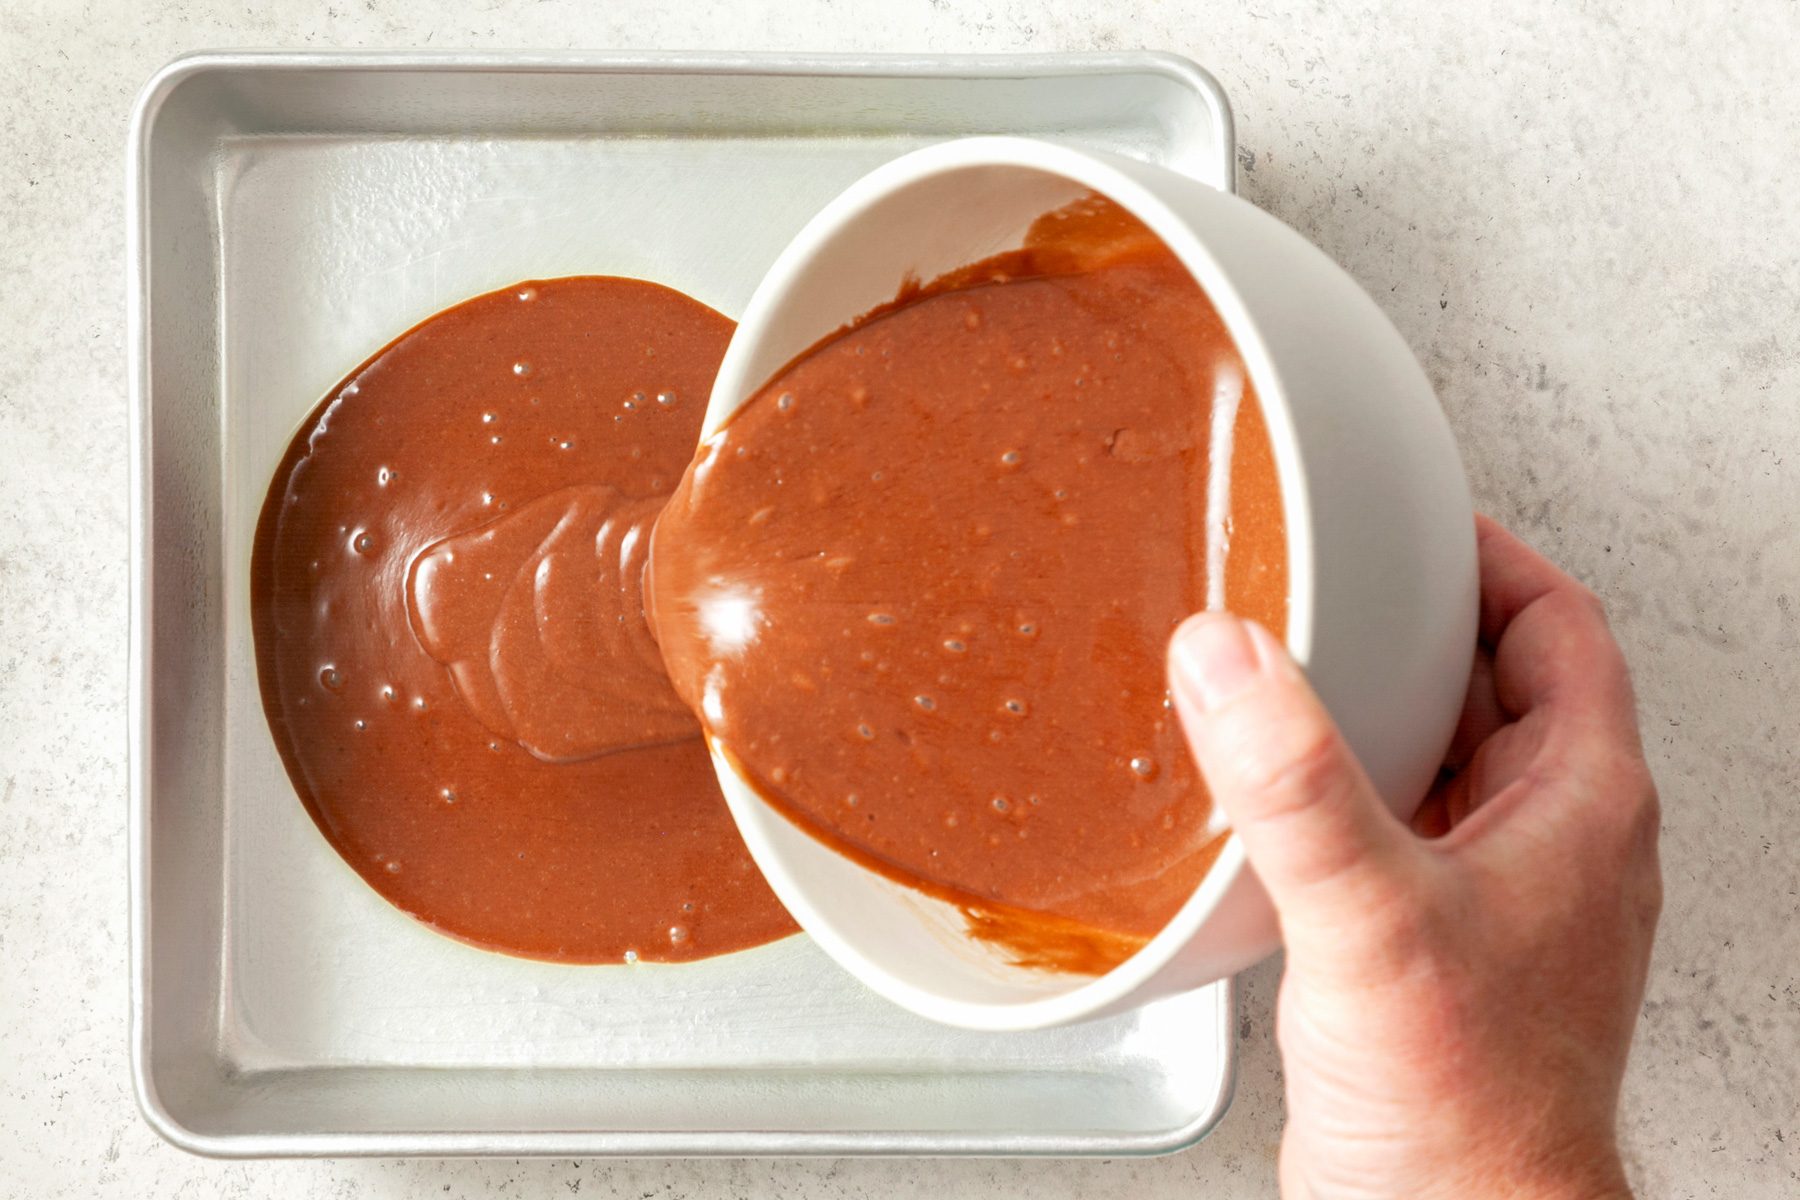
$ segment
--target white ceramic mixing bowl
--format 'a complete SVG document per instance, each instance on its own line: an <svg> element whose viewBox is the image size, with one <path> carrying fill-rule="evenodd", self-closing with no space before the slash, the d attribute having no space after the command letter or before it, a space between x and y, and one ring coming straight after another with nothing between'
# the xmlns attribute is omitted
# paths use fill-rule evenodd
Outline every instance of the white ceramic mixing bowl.
<svg viewBox="0 0 1800 1200"><path fill-rule="evenodd" d="M1208 293L1243 355L1272 438L1286 514L1291 588L1287 641L1385 798L1403 816L1417 806L1441 761L1463 699L1472 657L1478 596L1471 502L1456 447L1425 375L1392 323L1346 273L1294 230L1250 204L1159 166L1028 139L978 138L940 144L888 162L849 188L811 221L779 257L754 294L723 362L706 413L705 435L713 434L781 367L828 334L893 296L905 275L925 279L1019 245L1032 220L1090 190L1109 196L1158 233ZM1115 1011L1227 976L1264 957L1279 945L1275 915L1234 836L1191 899L1144 949L1104 976L1089 978L1021 969L969 937L957 909L882 878L829 849L767 806L720 755L714 757L725 795L749 849L779 898L818 944L869 987L916 1013L953 1025L994 1030L1043 1027Z"/></svg>

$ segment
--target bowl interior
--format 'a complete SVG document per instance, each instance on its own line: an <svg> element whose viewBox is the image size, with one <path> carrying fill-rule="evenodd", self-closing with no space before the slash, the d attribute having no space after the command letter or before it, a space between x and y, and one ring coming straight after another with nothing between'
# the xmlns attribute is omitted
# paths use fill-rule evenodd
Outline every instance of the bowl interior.
<svg viewBox="0 0 1800 1200"><path fill-rule="evenodd" d="M830 333L893 297L908 276L923 280L1020 245L1033 220L1089 191L1101 191L1146 221L1194 271L1234 335L1277 440L1286 428L1268 411L1280 388L1259 345L1246 345L1236 299L1218 294L1218 271L1182 220L1152 192L1108 162L1087 154L1024 139L978 139L922 150L879 169L840 196L806 227L772 268L747 309L719 372L702 434L711 437L781 368ZM1244 866L1234 838L1197 891L1157 937L1125 963L1097 979L1022 968L966 934L967 922L956 907L883 878L831 850L775 812L716 753L715 763L725 795L752 854L782 901L824 949L871 987L918 1013L953 1024L983 1028L1030 1028L1073 1020L1110 1007L1149 979L1190 938ZM1278 454L1285 493L1293 456Z"/></svg>
<svg viewBox="0 0 1800 1200"><path fill-rule="evenodd" d="M892 190L870 191L866 185L883 175L879 170L845 193L803 230L767 275L751 301L723 363L708 408L702 436L713 434L781 368L832 332L879 305L893 300L906 276L926 282L956 268L1020 246L1033 220L1091 190L1065 175L1011 165L979 164L929 174Z"/></svg>

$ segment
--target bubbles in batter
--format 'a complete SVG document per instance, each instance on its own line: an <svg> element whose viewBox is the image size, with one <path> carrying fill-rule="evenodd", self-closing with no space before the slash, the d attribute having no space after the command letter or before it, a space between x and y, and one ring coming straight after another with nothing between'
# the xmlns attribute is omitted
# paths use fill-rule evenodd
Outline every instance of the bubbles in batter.
<svg viewBox="0 0 1800 1200"><path fill-rule="evenodd" d="M654 561L657 601L705 587L709 573L757 584L763 621L756 643L725 664L685 661L704 642L662 641L679 689L692 694L706 678L706 728L765 784L777 762L798 768L764 797L803 828L872 870L976 910L991 900L1097 932L1056 965L1085 971L1116 963L1181 906L1210 863L1210 802L1163 704L1168 631L1220 588L1238 610L1278 629L1285 623L1285 558L1266 439L1232 340L1190 273L1148 229L1102 197L1088 197L1036 223L1023 249L953 271L823 340L772 378L716 438L733 444L684 478L657 534L667 548L706 546L694 562L660 552ZM1227 477L1229 555L1209 560L1209 481ZM789 678L802 665L818 689L802 692Z"/></svg>

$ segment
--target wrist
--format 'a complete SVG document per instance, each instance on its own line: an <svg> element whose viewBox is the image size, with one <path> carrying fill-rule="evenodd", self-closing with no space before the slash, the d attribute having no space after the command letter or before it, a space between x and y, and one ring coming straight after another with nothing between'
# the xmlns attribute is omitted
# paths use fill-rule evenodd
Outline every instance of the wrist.
<svg viewBox="0 0 1800 1200"><path fill-rule="evenodd" d="M1517 1182L1502 1193L1523 1200L1634 1200L1617 1150L1607 1146L1588 1151Z"/></svg>
<svg viewBox="0 0 1800 1200"><path fill-rule="evenodd" d="M1435 1188L1413 1194L1414 1198L1426 1196L1436 1200L1634 1200L1614 1143L1584 1138L1553 1147L1540 1142L1518 1142L1502 1155L1467 1147L1448 1172L1440 1175Z"/></svg>

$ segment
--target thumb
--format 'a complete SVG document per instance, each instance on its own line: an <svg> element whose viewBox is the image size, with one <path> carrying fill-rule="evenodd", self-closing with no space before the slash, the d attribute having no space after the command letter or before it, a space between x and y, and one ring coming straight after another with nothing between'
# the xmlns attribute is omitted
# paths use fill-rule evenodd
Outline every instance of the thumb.
<svg viewBox="0 0 1800 1200"><path fill-rule="evenodd" d="M1169 650L1170 687L1193 753L1206 784L1243 843L1250 862L1272 898L1290 942L1297 922L1336 926L1348 913L1363 910L1400 877L1410 853L1417 853L1397 820L1389 813L1314 692L1281 643L1262 626L1225 613L1209 612L1188 619L1176 631Z"/></svg>

